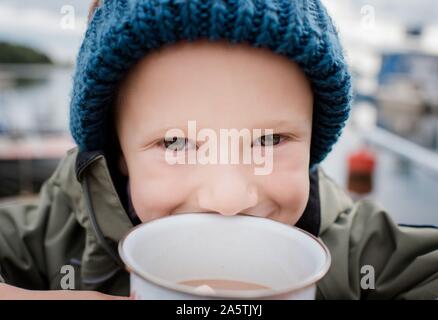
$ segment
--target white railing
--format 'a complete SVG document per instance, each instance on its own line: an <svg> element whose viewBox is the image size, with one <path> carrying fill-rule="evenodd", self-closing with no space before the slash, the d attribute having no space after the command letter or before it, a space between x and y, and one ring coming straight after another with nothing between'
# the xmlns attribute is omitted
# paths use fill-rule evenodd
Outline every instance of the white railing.
<svg viewBox="0 0 438 320"><path fill-rule="evenodd" d="M373 129L361 132L361 137L367 142L392 152L414 164L432 171L438 175L438 153L418 145L386 130L375 126Z"/></svg>

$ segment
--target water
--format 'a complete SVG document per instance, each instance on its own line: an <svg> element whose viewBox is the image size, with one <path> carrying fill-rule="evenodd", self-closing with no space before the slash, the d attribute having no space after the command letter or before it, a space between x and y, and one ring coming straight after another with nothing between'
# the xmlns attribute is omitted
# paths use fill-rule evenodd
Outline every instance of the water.
<svg viewBox="0 0 438 320"><path fill-rule="evenodd" d="M0 65L0 197L7 197L38 192L43 182L52 174L59 160L72 145L68 129L68 111L72 69L47 65Z"/></svg>
<svg viewBox="0 0 438 320"><path fill-rule="evenodd" d="M72 68L38 65L0 65L0 135L30 135L52 133L63 133L68 132L68 119L69 97L72 83L71 78L72 72Z"/></svg>

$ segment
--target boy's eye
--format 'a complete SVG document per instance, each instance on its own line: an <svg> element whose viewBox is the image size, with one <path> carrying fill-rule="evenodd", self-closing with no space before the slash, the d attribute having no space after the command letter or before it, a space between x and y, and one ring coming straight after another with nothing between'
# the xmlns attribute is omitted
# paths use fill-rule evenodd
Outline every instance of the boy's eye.
<svg viewBox="0 0 438 320"><path fill-rule="evenodd" d="M196 146L192 141L187 138L181 137L166 137L162 142L163 146L167 149L171 150L172 151L181 151L186 150L192 147L196 147Z"/></svg>
<svg viewBox="0 0 438 320"><path fill-rule="evenodd" d="M269 146L273 146L278 144L283 141L285 137L279 134L269 134L271 135L266 135L262 136L255 140L252 146L264 146L262 147Z"/></svg>

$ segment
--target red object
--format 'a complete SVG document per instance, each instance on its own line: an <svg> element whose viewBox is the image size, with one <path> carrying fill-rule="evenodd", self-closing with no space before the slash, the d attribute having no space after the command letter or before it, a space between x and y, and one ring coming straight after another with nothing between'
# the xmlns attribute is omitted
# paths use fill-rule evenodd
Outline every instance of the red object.
<svg viewBox="0 0 438 320"><path fill-rule="evenodd" d="M350 154L348 158L349 171L352 172L370 173L374 172L375 167L376 163L376 158L374 153L365 148L359 150Z"/></svg>
<svg viewBox="0 0 438 320"><path fill-rule="evenodd" d="M374 171L376 163L376 159L375 155L371 151L366 148L362 148L352 153L348 157L348 190L354 194L359 196L368 194L372 192L373 188L373 181Z"/></svg>

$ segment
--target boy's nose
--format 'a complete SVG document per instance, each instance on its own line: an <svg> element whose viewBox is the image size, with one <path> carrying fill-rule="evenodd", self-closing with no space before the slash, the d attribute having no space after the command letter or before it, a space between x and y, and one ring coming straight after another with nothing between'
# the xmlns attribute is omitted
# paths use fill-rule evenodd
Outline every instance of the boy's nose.
<svg viewBox="0 0 438 320"><path fill-rule="evenodd" d="M215 212L229 216L238 214L244 210L255 206L258 202L258 197L257 188L248 181L239 172L231 170L224 170L219 174L209 177L208 181L199 188L198 193L198 205L204 210L211 212Z"/></svg>

